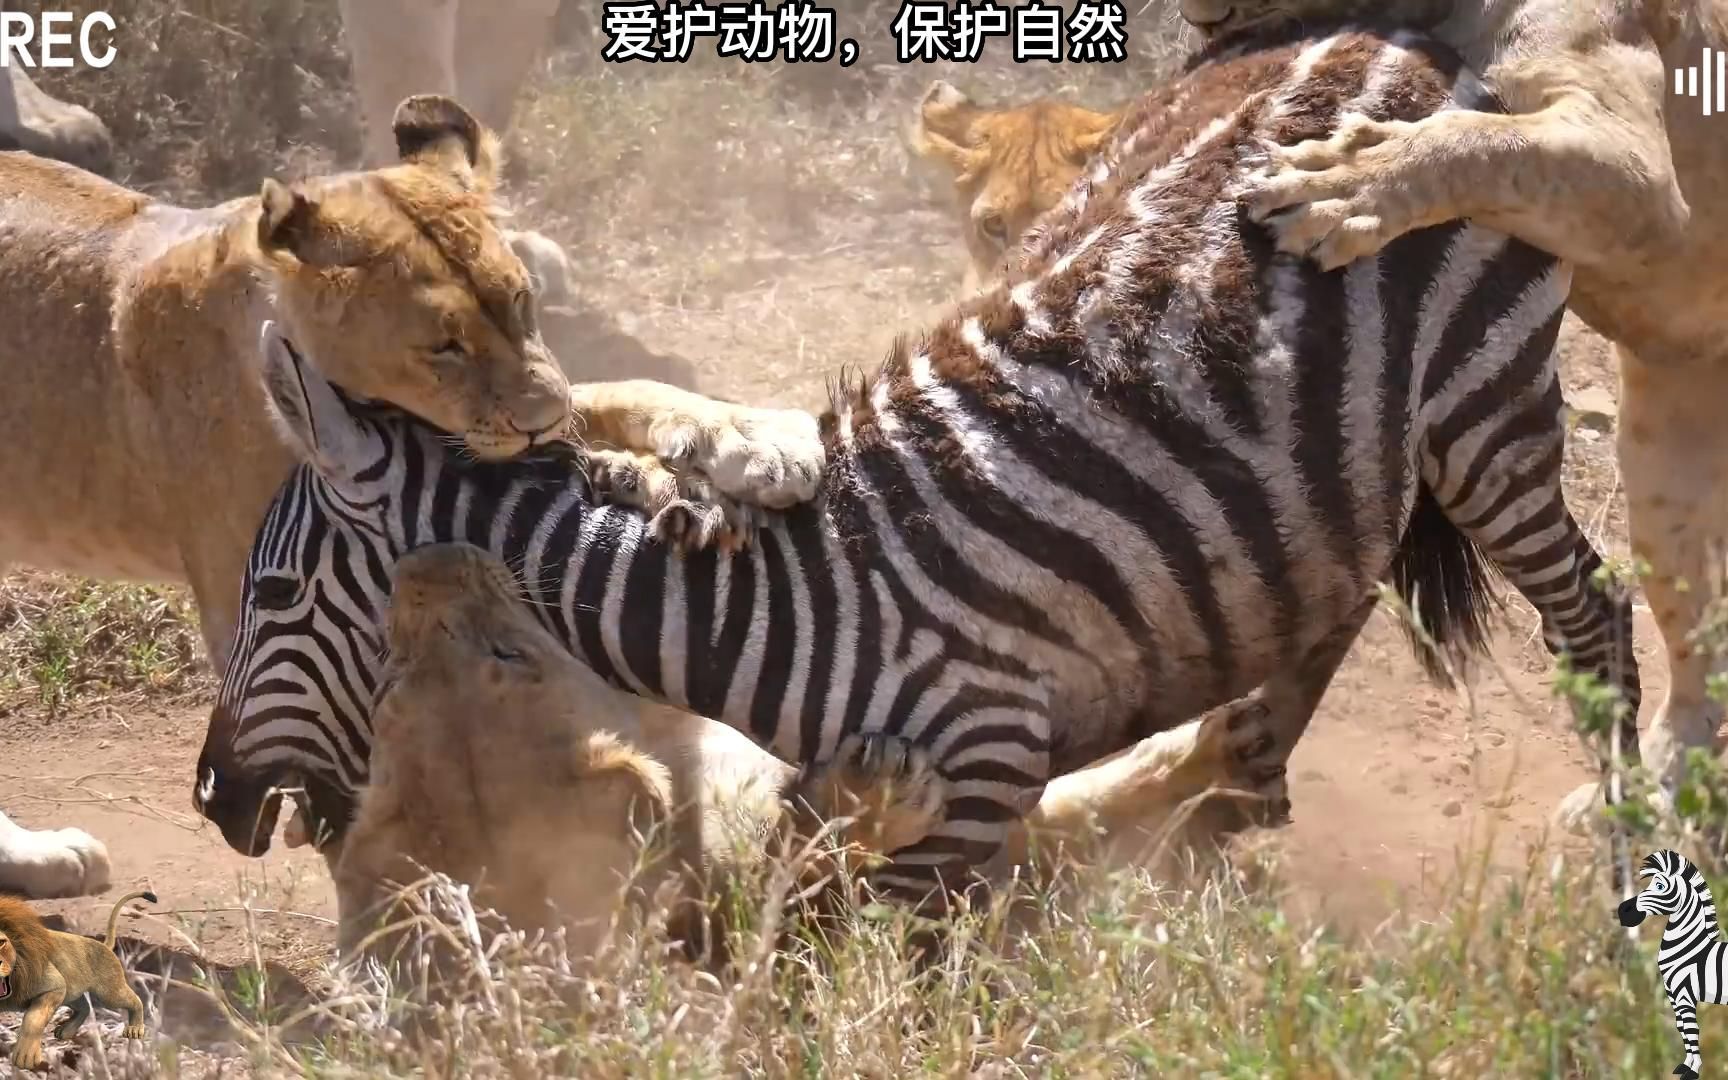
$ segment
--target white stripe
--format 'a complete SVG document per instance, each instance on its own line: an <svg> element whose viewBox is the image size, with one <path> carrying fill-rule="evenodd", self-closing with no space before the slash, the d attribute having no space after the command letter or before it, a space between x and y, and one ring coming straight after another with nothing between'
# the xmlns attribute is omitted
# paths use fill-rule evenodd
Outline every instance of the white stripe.
<svg viewBox="0 0 1728 1080"><path fill-rule="evenodd" d="M810 655L813 649L813 632L809 591L802 565L783 517L777 515L771 520L770 531L778 543L790 584L791 602L790 606L794 627L791 668L771 749L786 761L803 761L801 712L809 677ZM779 597L780 603L785 604L786 597Z"/></svg>

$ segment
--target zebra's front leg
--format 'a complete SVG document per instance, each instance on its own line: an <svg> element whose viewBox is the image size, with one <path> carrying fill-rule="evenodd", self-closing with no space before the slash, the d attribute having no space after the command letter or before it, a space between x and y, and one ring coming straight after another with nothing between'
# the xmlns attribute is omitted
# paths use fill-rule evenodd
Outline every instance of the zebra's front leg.
<svg viewBox="0 0 1728 1080"><path fill-rule="evenodd" d="M1700 1076L1701 1060L1696 1004L1690 989L1683 987L1671 991L1671 1003L1675 1018L1675 1025L1681 1037L1685 1056L1683 1062L1672 1073L1687 1080L1696 1080Z"/></svg>
<svg viewBox="0 0 1728 1080"><path fill-rule="evenodd" d="M941 817L920 841L892 852L888 863L872 872L867 880L878 892L912 903L921 915L945 917L958 894L969 894L974 902L987 902L989 885L981 872L997 858L1018 823L1038 805L1050 776L1050 723L1047 714L1021 709L986 708L969 711L938 730L926 731L918 740L928 747L945 787Z"/></svg>

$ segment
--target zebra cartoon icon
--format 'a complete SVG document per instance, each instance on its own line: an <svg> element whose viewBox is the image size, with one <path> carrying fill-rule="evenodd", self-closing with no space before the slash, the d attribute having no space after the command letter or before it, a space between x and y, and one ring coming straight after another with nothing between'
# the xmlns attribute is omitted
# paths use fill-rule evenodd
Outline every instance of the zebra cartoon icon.
<svg viewBox="0 0 1728 1080"><path fill-rule="evenodd" d="M1673 850L1660 850L1645 856L1637 876L1650 878L1643 890L1619 904L1618 915L1622 926L1636 927L1650 914L1666 916L1667 923L1657 954L1658 973L1667 991L1685 1053L1684 1061L1672 1071L1676 1075L1692 1080L1700 1076L1701 1060L1696 1006L1700 1003L1728 1004L1728 943L1721 935L1711 891L1703 875L1692 862Z"/></svg>

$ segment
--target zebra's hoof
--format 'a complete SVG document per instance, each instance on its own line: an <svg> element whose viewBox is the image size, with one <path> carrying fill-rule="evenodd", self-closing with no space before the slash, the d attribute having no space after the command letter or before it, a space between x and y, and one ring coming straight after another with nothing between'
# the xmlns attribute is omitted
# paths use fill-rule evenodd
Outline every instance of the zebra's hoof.
<svg viewBox="0 0 1728 1080"><path fill-rule="evenodd" d="M1673 1071L1674 1075L1681 1077L1685 1080L1698 1080L1700 1074L1682 1062Z"/></svg>

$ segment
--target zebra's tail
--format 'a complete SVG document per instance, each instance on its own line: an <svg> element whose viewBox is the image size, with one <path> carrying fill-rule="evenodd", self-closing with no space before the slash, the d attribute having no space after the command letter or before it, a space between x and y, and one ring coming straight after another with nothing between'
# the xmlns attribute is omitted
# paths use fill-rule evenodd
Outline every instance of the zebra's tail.
<svg viewBox="0 0 1728 1080"><path fill-rule="evenodd" d="M1422 484L1391 569L1392 585L1415 620L1401 622L1427 675L1442 686L1452 686L1452 665L1487 650L1488 618L1504 606L1492 586L1496 574L1481 549L1454 524L1428 486Z"/></svg>

